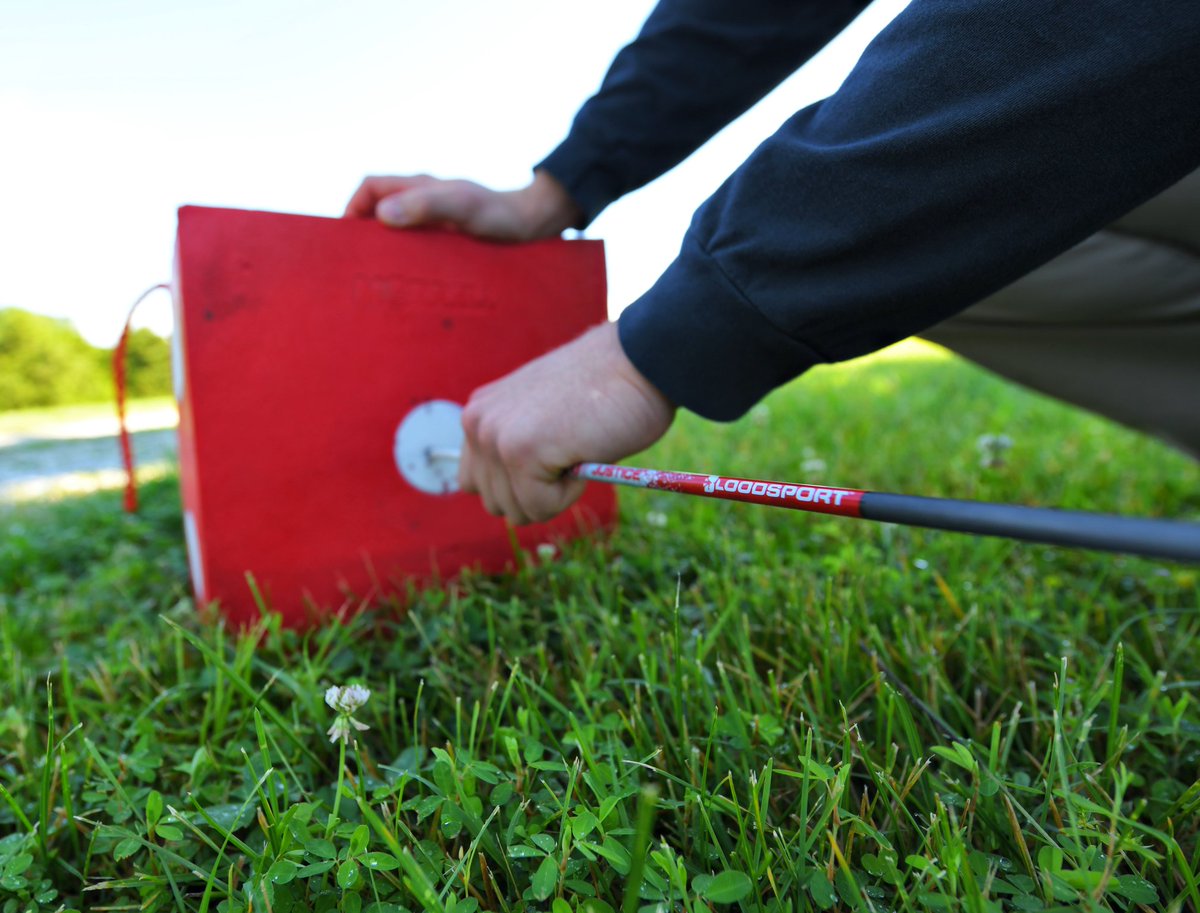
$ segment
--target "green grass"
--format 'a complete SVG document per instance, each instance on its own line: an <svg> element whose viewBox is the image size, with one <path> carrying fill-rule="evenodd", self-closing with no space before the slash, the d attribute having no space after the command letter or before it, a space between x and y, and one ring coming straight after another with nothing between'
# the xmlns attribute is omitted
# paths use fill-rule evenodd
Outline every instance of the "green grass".
<svg viewBox="0 0 1200 913"><path fill-rule="evenodd" d="M122 516L115 493L0 514L0 836L0 910L289 910L591 913L846 910L1200 910L1200 598L1195 567L872 524L637 491L622 495L623 527L609 540L569 544L559 560L417 596L403 617L383 608L307 634L283 631L270 615L252 632L238 634L195 612L188 593L174 482L151 482L138 517ZM684 417L641 464L899 491L1177 517L1200 518L1200 469L1161 446L943 359L892 358L817 371L730 427ZM330 744L324 689L356 681L373 692L356 717L370 726L350 746ZM981 468L975 442L984 433L1007 433L1015 443L1002 467Z"/></svg>

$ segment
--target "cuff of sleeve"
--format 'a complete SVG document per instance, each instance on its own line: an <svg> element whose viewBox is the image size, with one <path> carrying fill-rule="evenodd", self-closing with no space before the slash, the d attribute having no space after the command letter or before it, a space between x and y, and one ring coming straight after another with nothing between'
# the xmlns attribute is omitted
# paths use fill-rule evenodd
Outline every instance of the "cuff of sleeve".
<svg viewBox="0 0 1200 913"><path fill-rule="evenodd" d="M617 332L626 355L637 369L671 401L709 420L726 421L737 419L767 393L825 359L773 326L735 287L708 254L686 240L680 255L647 293L627 308L619 317Z"/></svg>
<svg viewBox="0 0 1200 913"><path fill-rule="evenodd" d="M608 173L595 159L589 142L576 136L573 131L553 152L534 167L534 171L545 170L561 184L583 214L581 219L570 227L584 229L614 200L621 195L616 176Z"/></svg>

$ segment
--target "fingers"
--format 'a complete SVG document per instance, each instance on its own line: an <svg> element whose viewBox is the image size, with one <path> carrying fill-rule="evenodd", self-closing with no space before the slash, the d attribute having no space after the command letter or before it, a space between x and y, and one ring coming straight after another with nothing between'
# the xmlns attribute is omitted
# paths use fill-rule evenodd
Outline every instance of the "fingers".
<svg viewBox="0 0 1200 913"><path fill-rule="evenodd" d="M380 200L375 207L375 214L381 222L392 227L412 227L426 225L448 224L470 230L475 227L476 218L483 204L482 188L464 181L430 182L420 186L407 187Z"/></svg>
<svg viewBox="0 0 1200 913"><path fill-rule="evenodd" d="M516 525L530 522L515 496L507 469L498 457L496 435L488 428L482 427L477 414L477 408L473 411L470 402L463 414L464 441L459 466L459 485L464 492L478 494L486 511L495 516L504 517Z"/></svg>
<svg viewBox="0 0 1200 913"><path fill-rule="evenodd" d="M352 196L345 209L344 216L354 218L377 218L382 222L393 227L408 227L441 223L448 223L466 227L478 213L489 191L468 181L445 181L426 175L409 176L373 176L365 178Z"/></svg>
<svg viewBox="0 0 1200 913"><path fill-rule="evenodd" d="M557 234L561 229L553 227L562 219L555 220L547 229L544 215L528 203L527 198L534 185L521 191L496 191L467 180L444 180L424 175L399 177L379 176L366 178L352 196L345 210L345 216L355 218L376 218L383 224L396 228L433 227L458 229L474 236L500 241L520 241Z"/></svg>
<svg viewBox="0 0 1200 913"><path fill-rule="evenodd" d="M533 523L546 522L561 513L582 496L587 483L581 480L558 475L552 479L530 480L528 476L519 476L513 486L514 496L524 512L525 522Z"/></svg>
<svg viewBox="0 0 1200 913"><path fill-rule="evenodd" d="M479 494L479 489L475 479L475 460L470 442L464 438L461 448L458 471L458 486L461 491L468 494Z"/></svg>
<svg viewBox="0 0 1200 913"><path fill-rule="evenodd" d="M581 495L586 484L578 480L564 480L559 468L549 468L539 463L532 442L525 442L521 435L511 433L515 425L496 419L496 414L488 415L488 388L484 388L468 404L463 414L464 440L459 466L459 485L462 492L479 494L486 510L495 516L503 517L514 525L544 522L562 512Z"/></svg>
<svg viewBox="0 0 1200 913"><path fill-rule="evenodd" d="M377 204L384 198L428 183L435 180L427 175L413 175L411 176L371 176L364 178L346 206L344 217L355 218L375 218Z"/></svg>
<svg viewBox="0 0 1200 913"><path fill-rule="evenodd" d="M523 525L531 521L514 494L511 480L505 467L495 461L488 461L483 472L480 493L486 510L495 516L503 517L514 525Z"/></svg>
<svg viewBox="0 0 1200 913"><path fill-rule="evenodd" d="M478 493L486 510L494 516L503 517L516 526L544 522L558 515L582 495L586 483L578 479L560 478L531 480L530 475L519 466L511 468L500 461L488 461L483 468L477 469L478 481L470 490Z"/></svg>

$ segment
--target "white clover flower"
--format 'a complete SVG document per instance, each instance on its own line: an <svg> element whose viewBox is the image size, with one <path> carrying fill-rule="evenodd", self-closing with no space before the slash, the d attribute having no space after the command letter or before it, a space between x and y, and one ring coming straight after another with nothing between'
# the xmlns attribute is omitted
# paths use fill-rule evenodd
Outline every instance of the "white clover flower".
<svg viewBox="0 0 1200 913"><path fill-rule="evenodd" d="M665 513L658 511L649 511L645 517L646 523L650 526L657 528L665 528L668 523L668 518Z"/></svg>
<svg viewBox="0 0 1200 913"><path fill-rule="evenodd" d="M364 731L371 727L346 714L338 716L326 732L332 744L340 741L349 743L352 734L351 730Z"/></svg>
<svg viewBox="0 0 1200 913"><path fill-rule="evenodd" d="M332 686L325 691L325 702L332 708L342 714L351 714L365 704L371 694L370 690L360 685L349 685L345 686Z"/></svg>
<svg viewBox="0 0 1200 913"><path fill-rule="evenodd" d="M339 741L346 743L350 741L352 730L365 731L371 727L355 719L351 714L366 703L371 694L370 690L360 685L349 685L347 686L332 686L325 691L325 702L339 714L327 731L330 741L335 743Z"/></svg>
<svg viewBox="0 0 1200 913"><path fill-rule="evenodd" d="M551 560L556 556L557 552L556 546L550 543L541 543L536 548L536 553L539 559L543 561L547 561Z"/></svg>
<svg viewBox="0 0 1200 913"><path fill-rule="evenodd" d="M804 460L802 464L802 472L807 473L822 473L826 471L827 465L825 461L817 457L811 457Z"/></svg>
<svg viewBox="0 0 1200 913"><path fill-rule="evenodd" d="M993 435L995 434L983 434L977 440L976 445L978 450L985 453L997 450L1005 451L1011 448L1013 444L1012 438L1005 434Z"/></svg>
<svg viewBox="0 0 1200 913"><path fill-rule="evenodd" d="M986 434L979 437L975 443L980 456L980 465L984 468L995 468L1004 465L1004 457L1006 452L1012 448L1013 444L1012 438L1005 434Z"/></svg>

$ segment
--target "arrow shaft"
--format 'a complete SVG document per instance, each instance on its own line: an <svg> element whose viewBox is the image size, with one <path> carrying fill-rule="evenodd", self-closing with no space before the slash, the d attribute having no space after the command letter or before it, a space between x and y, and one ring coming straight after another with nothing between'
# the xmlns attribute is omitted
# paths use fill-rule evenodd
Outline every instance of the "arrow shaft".
<svg viewBox="0 0 1200 913"><path fill-rule="evenodd" d="M782 482L638 468L599 463L584 463L570 469L571 476L592 481L718 499L952 531L1195 562L1200 562L1200 524L1075 511L884 493L802 483Z"/></svg>

